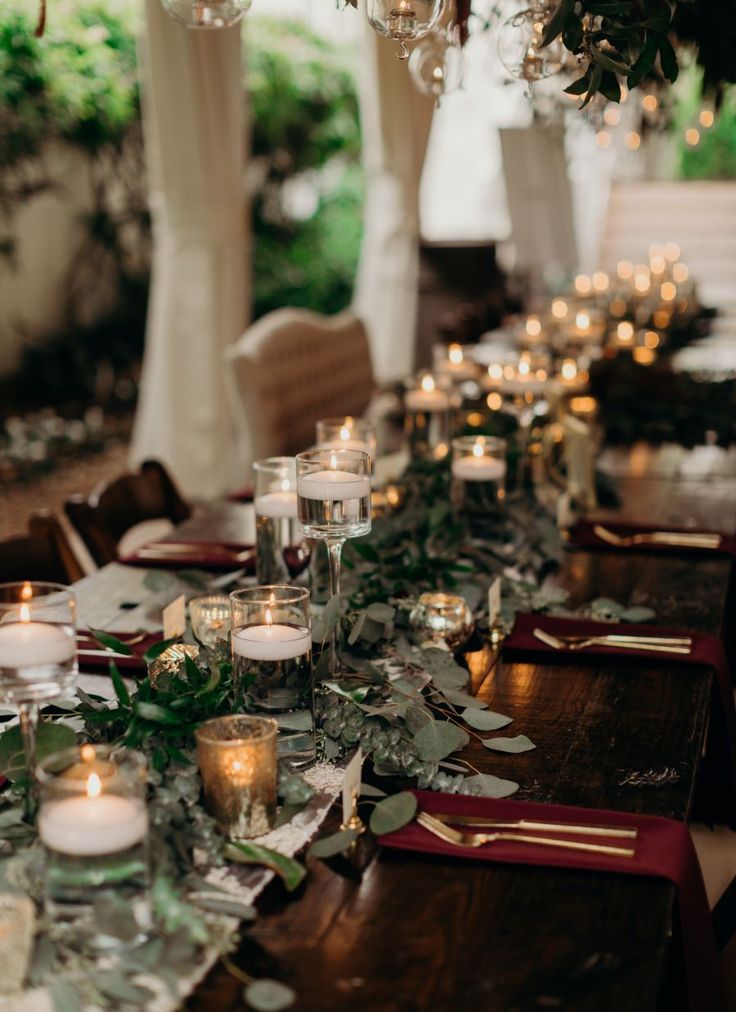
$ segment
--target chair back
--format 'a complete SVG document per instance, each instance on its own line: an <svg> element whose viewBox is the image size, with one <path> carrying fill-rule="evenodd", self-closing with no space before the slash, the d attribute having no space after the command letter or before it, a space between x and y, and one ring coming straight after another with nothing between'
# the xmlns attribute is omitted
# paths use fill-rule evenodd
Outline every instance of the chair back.
<svg viewBox="0 0 736 1012"><path fill-rule="evenodd" d="M126 474L96 488L89 497L76 496L65 503L65 512L82 539L95 562L100 566L113 561L118 557L118 546L124 535L132 528L147 521L166 519L176 524L191 516L191 508L181 496L164 466L157 461L150 460L142 463L139 472Z"/></svg>
<svg viewBox="0 0 736 1012"><path fill-rule="evenodd" d="M0 541L0 582L13 582L26 580L70 584L82 578L85 574L58 519L46 511L40 511L32 516L29 522L29 535Z"/></svg>
<svg viewBox="0 0 736 1012"><path fill-rule="evenodd" d="M227 358L232 363L248 426L254 458L295 454L314 444L315 424L320 418L346 415L361 416L368 406L373 392L374 380L368 340L364 325L355 315L346 311L330 318L301 309L281 309L262 317L227 351Z"/></svg>

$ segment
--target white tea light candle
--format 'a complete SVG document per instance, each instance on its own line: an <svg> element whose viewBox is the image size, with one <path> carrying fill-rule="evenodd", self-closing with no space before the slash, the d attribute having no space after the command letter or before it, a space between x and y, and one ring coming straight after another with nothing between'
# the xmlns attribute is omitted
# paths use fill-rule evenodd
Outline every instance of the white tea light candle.
<svg viewBox="0 0 736 1012"><path fill-rule="evenodd" d="M421 412L443 412L449 410L451 403L450 396L445 390L438 388L435 378L430 374L426 374L421 378L418 388L407 391L405 398L405 407L407 411L416 413Z"/></svg>
<svg viewBox="0 0 736 1012"><path fill-rule="evenodd" d="M39 838L45 846L60 853L77 856L98 856L124 851L142 842L148 830L148 817L143 802L139 799L101 793L101 782L94 772L88 777L87 794L49 802L41 808L38 824Z"/></svg>
<svg viewBox="0 0 736 1012"><path fill-rule="evenodd" d="M336 469L318 471L298 476L297 485L298 496L308 499L331 501L342 501L354 499L360 499L370 494L371 488L370 476L352 473Z"/></svg>
<svg viewBox="0 0 736 1012"><path fill-rule="evenodd" d="M0 624L0 668L14 668L18 669L38 667L46 665L68 663L73 659L76 647L74 631L71 627L67 628L60 624L23 620L22 615L25 606L21 605L21 621Z"/></svg>
<svg viewBox="0 0 736 1012"><path fill-rule="evenodd" d="M299 657L311 650L312 643L310 630L279 624L270 624L266 624L243 627L232 635L232 647L234 654L247 659L262 661L279 661Z"/></svg>
<svg viewBox="0 0 736 1012"><path fill-rule="evenodd" d="M254 507L257 515L275 519L286 519L297 518L297 497L296 492L287 490L270 491L258 496L254 500Z"/></svg>
<svg viewBox="0 0 736 1012"><path fill-rule="evenodd" d="M475 442L471 453L452 460L452 472L453 476L465 481L497 481L504 478L506 474L506 462L491 456L486 453L482 442Z"/></svg>

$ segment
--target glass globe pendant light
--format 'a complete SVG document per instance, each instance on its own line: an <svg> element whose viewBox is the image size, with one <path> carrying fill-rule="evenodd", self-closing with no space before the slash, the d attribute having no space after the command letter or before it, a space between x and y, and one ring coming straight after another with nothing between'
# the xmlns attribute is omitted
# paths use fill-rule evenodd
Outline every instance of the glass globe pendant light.
<svg viewBox="0 0 736 1012"><path fill-rule="evenodd" d="M191 29L212 30L228 28L238 23L250 7L252 0L161 0L164 10L177 21L186 27Z"/></svg>
<svg viewBox="0 0 736 1012"><path fill-rule="evenodd" d="M531 6L514 14L505 21L501 27L498 39L498 50L501 61L506 69L513 77L532 83L554 75L562 69L564 61L563 50L559 37L546 46L542 44L544 35L551 13L544 0L536 0Z"/></svg>
<svg viewBox="0 0 736 1012"><path fill-rule="evenodd" d="M398 42L399 48L398 59L405 60L409 57L409 52L406 43L426 36L436 25L443 8L443 0L367 0L366 9L368 19L371 26L378 34Z"/></svg>
<svg viewBox="0 0 736 1012"><path fill-rule="evenodd" d="M435 98L438 106L443 96L459 88L462 84L463 72L463 60L461 48L448 37L448 32L440 28L433 31L413 49L408 63L410 75L414 84L422 94Z"/></svg>

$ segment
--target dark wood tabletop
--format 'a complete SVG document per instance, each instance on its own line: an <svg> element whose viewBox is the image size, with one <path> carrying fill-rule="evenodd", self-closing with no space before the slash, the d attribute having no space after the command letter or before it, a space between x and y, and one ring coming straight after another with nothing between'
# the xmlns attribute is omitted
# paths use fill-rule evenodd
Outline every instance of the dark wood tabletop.
<svg viewBox="0 0 736 1012"><path fill-rule="evenodd" d="M232 958L247 974L273 976L296 989L298 1010L407 1012L417 1010L520 1012L554 1009L594 1012L677 1010L685 993L672 946L674 888L665 881L606 874L505 866L372 849L366 840L354 862L308 860L310 876L291 898L275 882L258 901L259 917ZM529 734L538 748L522 756L492 755L476 743L463 753L478 769L521 782L518 798L649 813L683 820L689 817L706 728L712 677L710 668L613 659L604 663L492 663L488 648L468 657L474 690L496 710L514 717L513 732ZM576 602L607 595L627 604L647 604L656 609L658 623L717 633L722 629L728 596L731 561L628 554L571 552L559 577ZM664 460L649 450L644 467L640 452L608 456L609 472L622 493L621 517L731 531L736 520L736 471L730 456L701 461L695 477L681 473L688 454L677 453ZM223 1012L244 1007L241 984L219 964L184 1006L194 1012ZM662 783L633 786L631 774L670 771Z"/></svg>

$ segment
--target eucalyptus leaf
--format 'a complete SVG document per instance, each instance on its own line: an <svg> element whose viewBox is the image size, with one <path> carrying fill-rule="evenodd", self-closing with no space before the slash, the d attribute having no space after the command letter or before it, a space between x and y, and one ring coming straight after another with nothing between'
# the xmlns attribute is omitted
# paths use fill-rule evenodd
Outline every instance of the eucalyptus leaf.
<svg viewBox="0 0 736 1012"><path fill-rule="evenodd" d="M450 689L442 689L442 696L450 703L461 708L486 709L488 704L466 692L460 690Z"/></svg>
<svg viewBox="0 0 736 1012"><path fill-rule="evenodd" d="M243 992L246 1003L257 1012L278 1012L291 1006L296 999L297 995L292 989L280 982L264 978L253 982L246 986Z"/></svg>
<svg viewBox="0 0 736 1012"><path fill-rule="evenodd" d="M326 602L322 615L322 619L326 636L328 636L336 629L340 619L341 611L341 599L339 595L334 595Z"/></svg>
<svg viewBox="0 0 736 1012"><path fill-rule="evenodd" d="M133 708L136 715L146 720L156 723L167 725L181 725L181 719L172 711L159 704L145 701L137 701L133 704Z"/></svg>
<svg viewBox="0 0 736 1012"><path fill-rule="evenodd" d="M367 618L367 612L363 610L358 613L358 614L349 634L347 642L351 647L358 641Z"/></svg>
<svg viewBox="0 0 736 1012"><path fill-rule="evenodd" d="M242 921L253 921L256 916L256 909L251 905L245 903L234 896L220 895L213 893L190 893L187 899L201 909L235 918Z"/></svg>
<svg viewBox="0 0 736 1012"><path fill-rule="evenodd" d="M484 739L483 744L486 748L497 751L514 754L524 753L537 747L526 735L521 734L514 737L498 737L490 739Z"/></svg>
<svg viewBox="0 0 736 1012"><path fill-rule="evenodd" d="M616 617L620 617L625 609L620 603L612 599L604 597L600 597L591 602L591 610L595 612L604 612Z"/></svg>
<svg viewBox="0 0 736 1012"><path fill-rule="evenodd" d="M479 774L465 778L462 786L467 789L466 793L477 793L481 796L495 798L503 798L513 794L520 788L518 783L500 778L490 774Z"/></svg>
<svg viewBox="0 0 736 1012"><path fill-rule="evenodd" d="M149 569L146 573L143 579L143 584L146 589L156 593L168 589L176 580L175 576L171 573L161 569Z"/></svg>
<svg viewBox="0 0 736 1012"><path fill-rule="evenodd" d="M120 1003L131 1005L135 1008L143 1009L155 994L149 989L133 983L122 974L121 970L101 970L97 969L94 975L95 984L105 995Z"/></svg>
<svg viewBox="0 0 736 1012"><path fill-rule="evenodd" d="M83 1002L80 994L74 986L64 977L57 976L49 983L49 992L53 1006L54 1012L83 1012Z"/></svg>
<svg viewBox="0 0 736 1012"><path fill-rule="evenodd" d="M224 847L224 856L235 863L265 865L278 874L282 879L288 891L294 891L306 876L306 869L298 862L288 857L270 849L251 842L231 841Z"/></svg>
<svg viewBox="0 0 736 1012"><path fill-rule="evenodd" d="M386 792L370 784L362 782L360 786L359 796L363 797L387 797Z"/></svg>
<svg viewBox="0 0 736 1012"><path fill-rule="evenodd" d="M0 734L0 773L11 781L27 771L22 735L19 724ZM36 739L36 755L38 761L55 752L72 747L76 744L76 736L73 730L64 724L41 719L38 725Z"/></svg>
<svg viewBox="0 0 736 1012"><path fill-rule="evenodd" d="M441 720L432 720L416 733L413 740L419 756L422 761L437 762L468 743L468 734L452 722Z"/></svg>
<svg viewBox="0 0 736 1012"><path fill-rule="evenodd" d="M145 663L149 664L167 650L172 645L178 641L178 637L173 637L154 644L148 648L143 656Z"/></svg>
<svg viewBox="0 0 736 1012"><path fill-rule="evenodd" d="M95 898L93 912L95 926L98 932L129 943L140 934L140 926L136 920L132 906L117 895L114 891L104 890Z"/></svg>
<svg viewBox="0 0 736 1012"><path fill-rule="evenodd" d="M654 610L648 607L642 606L633 606L623 611L620 616L622 621L638 624L648 622L655 618L656 614Z"/></svg>
<svg viewBox="0 0 736 1012"><path fill-rule="evenodd" d="M286 730L307 731L311 731L313 726L313 718L311 712L305 709L292 712L277 714L276 718L279 728Z"/></svg>
<svg viewBox="0 0 736 1012"><path fill-rule="evenodd" d="M499 729L506 726L512 722L512 718L492 711L487 711L468 708L463 711L460 716L468 725L477 730L484 731L490 731Z"/></svg>
<svg viewBox="0 0 736 1012"><path fill-rule="evenodd" d="M413 819L417 809L417 801L416 796L408 792L403 792L388 797L379 802L373 809L370 819L370 828L373 833L378 836L397 831Z"/></svg>
<svg viewBox="0 0 736 1012"><path fill-rule="evenodd" d="M405 718L405 722L407 729L411 734L415 734L434 719L428 709L422 705L410 704L407 708Z"/></svg>
<svg viewBox="0 0 736 1012"><path fill-rule="evenodd" d="M355 829L347 829L338 832L318 840L313 843L308 850L308 854L313 857L320 858L327 858L346 851L359 835L359 831Z"/></svg>
<svg viewBox="0 0 736 1012"><path fill-rule="evenodd" d="M366 610L366 614L369 619L384 624L393 622L396 614L396 610L393 606L380 602L376 602L369 604Z"/></svg>

